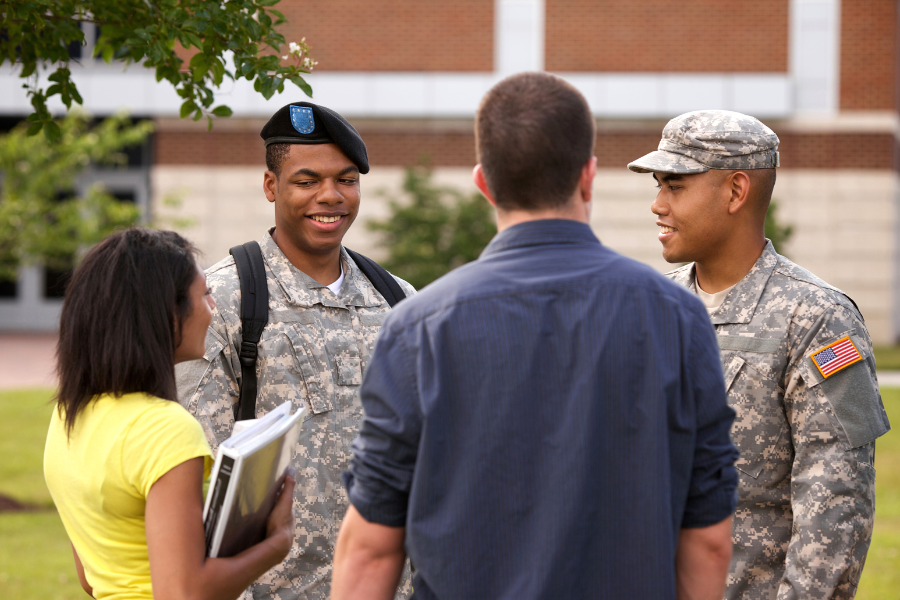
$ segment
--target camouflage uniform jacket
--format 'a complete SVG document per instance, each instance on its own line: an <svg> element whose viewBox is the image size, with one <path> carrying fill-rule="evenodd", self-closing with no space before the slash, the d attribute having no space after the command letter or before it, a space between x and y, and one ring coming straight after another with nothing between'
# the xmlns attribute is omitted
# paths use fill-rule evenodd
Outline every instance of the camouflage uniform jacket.
<svg viewBox="0 0 900 600"><path fill-rule="evenodd" d="M769 241L755 265L710 315L717 332L729 403L738 413L731 432L739 452L739 500L733 523L733 556L727 581L726 598L752 600L854 598L873 530L875 495L874 440L890 429L877 384L871 341L858 308L843 293L775 252ZM864 359L823 376L811 355L848 335ZM673 280L691 288L696 274L692 263L668 274Z"/></svg>
<svg viewBox="0 0 900 600"><path fill-rule="evenodd" d="M339 296L294 267L276 245L269 231L261 241L269 293L269 319L259 343L257 417L287 400L308 410L294 459L297 483L294 501L296 528L294 545L286 560L253 584L245 598L326 599L329 594L334 546L348 503L341 481L342 472L349 467L350 445L357 434L363 411L357 393L388 305L342 248L341 255L345 276ZM241 341L240 288L234 260L230 256L207 270L208 283L216 302L203 359L179 365L177 372L179 399L199 419L214 451L232 432L234 421L233 406L238 399L241 371L238 355ZM416 293L410 284L397 279L407 296Z"/></svg>

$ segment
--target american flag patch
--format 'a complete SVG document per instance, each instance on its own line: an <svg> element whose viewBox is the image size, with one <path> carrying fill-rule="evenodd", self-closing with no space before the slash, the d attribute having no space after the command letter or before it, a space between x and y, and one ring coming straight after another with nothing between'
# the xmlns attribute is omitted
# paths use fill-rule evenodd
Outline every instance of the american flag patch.
<svg viewBox="0 0 900 600"><path fill-rule="evenodd" d="M810 356L822 375L826 378L833 374L850 365L862 360L862 356L851 340L849 336L846 336L823 348L812 353Z"/></svg>

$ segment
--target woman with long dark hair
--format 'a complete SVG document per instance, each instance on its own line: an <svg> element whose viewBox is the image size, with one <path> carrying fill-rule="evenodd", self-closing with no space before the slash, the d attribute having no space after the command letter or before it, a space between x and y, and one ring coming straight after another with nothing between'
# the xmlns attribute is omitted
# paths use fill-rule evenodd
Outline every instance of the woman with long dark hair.
<svg viewBox="0 0 900 600"><path fill-rule="evenodd" d="M44 468L46 481L71 541L81 586L94 597L164 599L203 598L218 599L235 598L265 571L283 561L293 542L292 477L288 476L279 499L268 520L266 540L231 558L206 558L202 510L202 479L209 474L212 457L201 425L177 402L174 363L202 357L213 304L192 245L174 232L135 228L114 234L92 249L75 271L63 303L58 350L59 389L45 449Z"/></svg>

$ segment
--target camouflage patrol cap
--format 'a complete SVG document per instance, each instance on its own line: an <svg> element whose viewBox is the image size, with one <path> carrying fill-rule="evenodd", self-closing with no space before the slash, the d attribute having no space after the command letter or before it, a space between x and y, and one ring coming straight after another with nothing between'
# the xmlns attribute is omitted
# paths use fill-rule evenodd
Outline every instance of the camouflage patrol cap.
<svg viewBox="0 0 900 600"><path fill-rule="evenodd" d="M773 131L754 117L726 110L702 110L683 114L669 121L663 130L658 149L628 164L629 169L637 173L657 172L686 174L700 173L715 169L731 170L775 168L779 166L778 137Z"/></svg>

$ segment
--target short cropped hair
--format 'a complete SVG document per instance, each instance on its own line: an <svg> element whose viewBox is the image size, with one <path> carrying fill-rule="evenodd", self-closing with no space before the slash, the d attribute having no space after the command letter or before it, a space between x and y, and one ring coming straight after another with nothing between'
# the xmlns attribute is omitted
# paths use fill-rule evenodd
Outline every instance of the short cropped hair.
<svg viewBox="0 0 900 600"><path fill-rule="evenodd" d="M290 144L284 143L272 143L266 149L266 161L267 169L273 172L276 176L280 176L280 172L289 154L290 148Z"/></svg>
<svg viewBox="0 0 900 600"><path fill-rule="evenodd" d="M481 102L475 124L477 159L482 166L487 186L499 208L529 210L560 207L568 201L576 189L581 170L593 154L595 139L595 123L586 99L574 87L557 77L544 73L521 73L505 79L492 88Z"/></svg>
<svg viewBox="0 0 900 600"><path fill-rule="evenodd" d="M98 395L111 394L117 397L128 393L141 392L177 402L174 360L176 348L180 342L181 326L191 313L190 288L198 274L197 251L191 243L175 232L134 228L111 235L89 251L75 271L66 291L62 309L57 354L58 391L56 397L57 407L66 424L67 431L71 432L79 413Z"/></svg>

